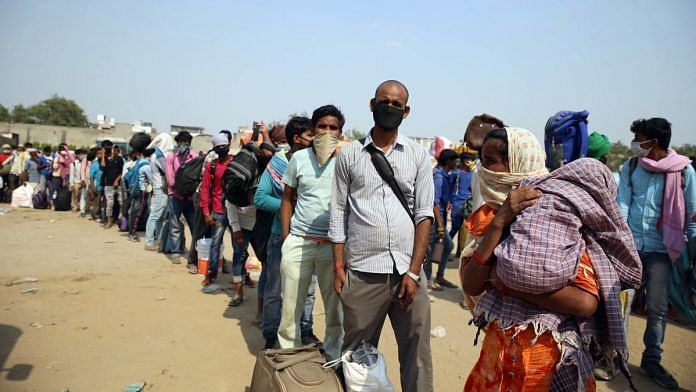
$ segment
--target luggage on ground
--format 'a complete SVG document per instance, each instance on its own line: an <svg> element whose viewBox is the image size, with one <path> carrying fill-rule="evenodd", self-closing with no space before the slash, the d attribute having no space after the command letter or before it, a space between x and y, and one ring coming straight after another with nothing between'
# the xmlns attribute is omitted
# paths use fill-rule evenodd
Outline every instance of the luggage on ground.
<svg viewBox="0 0 696 392"><path fill-rule="evenodd" d="M24 185L19 187L12 192L12 196L11 207L17 207L32 208L32 198L33 188L29 185Z"/></svg>
<svg viewBox="0 0 696 392"><path fill-rule="evenodd" d="M40 191L33 196L32 200L33 204L33 208L38 209L45 209L49 208L48 198L47 193L46 191Z"/></svg>
<svg viewBox="0 0 696 392"><path fill-rule="evenodd" d="M315 392L342 392L343 388L334 370L321 366L327 362L317 347L313 345L290 349L264 350L259 352L253 374L250 388L250 392L304 392L308 391Z"/></svg>
<svg viewBox="0 0 696 392"><path fill-rule="evenodd" d="M71 211L71 201L72 197L71 192L68 188L60 188L54 193L53 203L55 211Z"/></svg>

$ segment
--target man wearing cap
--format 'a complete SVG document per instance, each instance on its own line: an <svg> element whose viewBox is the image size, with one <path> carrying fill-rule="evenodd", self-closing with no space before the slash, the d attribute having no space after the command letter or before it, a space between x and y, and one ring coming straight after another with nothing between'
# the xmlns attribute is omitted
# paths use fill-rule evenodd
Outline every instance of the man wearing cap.
<svg viewBox="0 0 696 392"><path fill-rule="evenodd" d="M210 162L205 164L205 167L200 188L200 193L199 206L204 217L208 232L206 236L212 238L209 258L208 271L202 285L207 286L215 282L217 277L218 263L220 255L220 247L223 241L224 234L228 224L228 220L223 199L223 193L222 180L228 165L232 162L233 158L229 153L230 144L226 134L218 134L213 137L212 142L213 150L217 154L217 158Z"/></svg>

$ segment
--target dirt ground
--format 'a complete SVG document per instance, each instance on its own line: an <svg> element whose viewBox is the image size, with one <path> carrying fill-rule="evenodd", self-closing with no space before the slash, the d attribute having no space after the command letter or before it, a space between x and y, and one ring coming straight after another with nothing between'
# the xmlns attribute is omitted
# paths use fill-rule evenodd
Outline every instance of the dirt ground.
<svg viewBox="0 0 696 392"><path fill-rule="evenodd" d="M250 382L256 354L264 345L260 330L252 325L256 310L256 289L246 289L246 300L241 307L227 307L229 296L225 290L211 295L200 293L200 277L187 274L184 265L173 265L163 255L144 251L142 243L132 243L115 230L106 231L93 222L70 213L20 209L0 215L0 284L0 321L0 391L104 391L120 391L127 385L144 379L147 383L145 391L243 391ZM436 391L461 391L468 373L478 356L479 348L472 346L475 329L467 324L471 316L458 305L459 294L455 289L433 294L432 327L444 326L447 336L432 341ZM664 365L675 375L684 390L696 390L696 332L670 323L665 344ZM630 329L631 367L637 387L642 391L661 390L637 369L642 349L643 318L631 316ZM384 329L380 350L385 354L391 380L399 384L395 340L388 324ZM630 389L622 376L609 383L598 383L598 391L624 391ZM315 333L323 338L323 309L319 299L315 308ZM8 286L9 282L23 277L36 277L39 281ZM453 262L447 272L447 278L456 282L456 268ZM222 287L229 287L227 275L222 275ZM37 288L38 292L22 294L28 288ZM224 256L231 259L231 245Z"/></svg>

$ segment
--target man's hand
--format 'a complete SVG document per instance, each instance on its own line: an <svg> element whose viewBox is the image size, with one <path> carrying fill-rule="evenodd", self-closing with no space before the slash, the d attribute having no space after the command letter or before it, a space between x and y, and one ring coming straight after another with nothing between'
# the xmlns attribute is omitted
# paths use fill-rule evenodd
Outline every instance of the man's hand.
<svg viewBox="0 0 696 392"><path fill-rule="evenodd" d="M119 181L118 179L113 182L113 187L116 188L119 186Z"/></svg>
<svg viewBox="0 0 696 392"><path fill-rule="evenodd" d="M439 239L443 239L445 235L445 228L441 226L437 228L437 238Z"/></svg>
<svg viewBox="0 0 696 392"><path fill-rule="evenodd" d="M334 288L337 294L341 294L342 288L346 281L346 276L345 269L341 267L341 268L334 269L334 276L335 274L334 283Z"/></svg>
<svg viewBox="0 0 696 392"><path fill-rule="evenodd" d="M234 243L239 246L241 246L245 243L244 242L245 239L242 231L234 231L232 234Z"/></svg>
<svg viewBox="0 0 696 392"><path fill-rule="evenodd" d="M215 224L214 220L211 214L207 214L203 216L207 225L212 226Z"/></svg>
<svg viewBox="0 0 696 392"><path fill-rule="evenodd" d="M412 303L415 297L416 293L418 289L418 284L412 278L405 274L404 273L402 280L398 297L400 299L400 303L401 309L406 310Z"/></svg>

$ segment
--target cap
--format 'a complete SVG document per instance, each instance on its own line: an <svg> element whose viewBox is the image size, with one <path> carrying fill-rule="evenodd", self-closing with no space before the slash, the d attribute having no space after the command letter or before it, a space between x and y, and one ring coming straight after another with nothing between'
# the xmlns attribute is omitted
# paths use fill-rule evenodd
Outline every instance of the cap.
<svg viewBox="0 0 696 392"><path fill-rule="evenodd" d="M228 137L226 134L215 134L212 139L212 143L213 147L217 147L223 145L227 145L229 144Z"/></svg>
<svg viewBox="0 0 696 392"><path fill-rule="evenodd" d="M3 144L1 148L4 150L5 149L11 149L11 146L8 144Z"/></svg>

